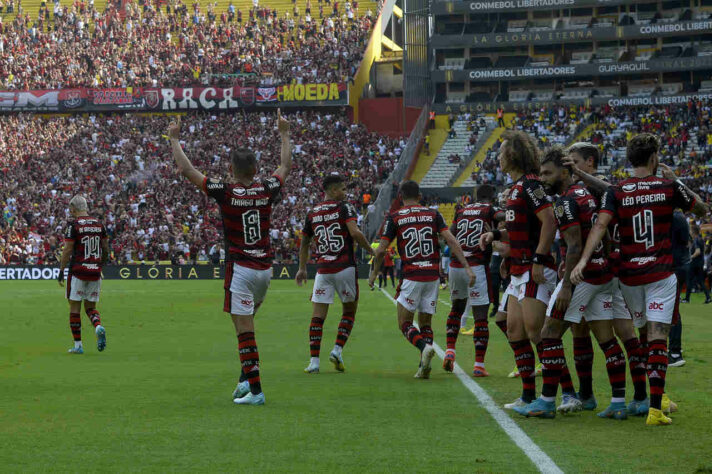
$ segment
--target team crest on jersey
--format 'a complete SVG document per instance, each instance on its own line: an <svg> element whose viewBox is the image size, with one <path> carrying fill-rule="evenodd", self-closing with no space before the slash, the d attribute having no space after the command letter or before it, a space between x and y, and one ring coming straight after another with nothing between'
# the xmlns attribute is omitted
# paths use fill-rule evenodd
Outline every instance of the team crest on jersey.
<svg viewBox="0 0 712 474"><path fill-rule="evenodd" d="M564 210L563 206L559 205L558 204L555 208L555 211L556 217L560 218L564 216Z"/></svg>
<svg viewBox="0 0 712 474"><path fill-rule="evenodd" d="M633 192L637 190L637 185L633 183L628 184L624 185L621 188L624 192L629 193Z"/></svg>
<svg viewBox="0 0 712 474"><path fill-rule="evenodd" d="M241 188L233 188L233 193L238 196L243 196L246 194L246 190L245 189L240 187Z"/></svg>
<svg viewBox="0 0 712 474"><path fill-rule="evenodd" d="M534 196L539 199L544 199L546 195L544 189L541 187L537 187L539 188L534 189Z"/></svg>

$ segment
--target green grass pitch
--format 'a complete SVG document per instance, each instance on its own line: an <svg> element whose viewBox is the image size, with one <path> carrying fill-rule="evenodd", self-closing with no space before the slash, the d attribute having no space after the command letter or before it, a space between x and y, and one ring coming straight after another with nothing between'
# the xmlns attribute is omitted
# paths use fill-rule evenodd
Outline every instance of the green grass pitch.
<svg viewBox="0 0 712 474"><path fill-rule="evenodd" d="M291 281L274 281L256 321L266 406L241 408L230 401L239 369L234 331L228 316L222 313L222 286L220 281L105 281L99 306L108 337L107 351L98 354L88 319L82 314L85 355L77 356L65 353L71 345L67 304L56 282L2 282L0 294L0 472L84 471L381 472L531 472L537 470L457 378L443 372L438 358L430 380L413 380L419 354L398 331L393 303L381 293L368 291L362 279L361 301L353 334L345 350L346 374L336 373L328 360L340 314L340 304L334 306L325 326L321 375L307 375L302 372L308 361L309 289L299 288ZM564 472L710 472L712 465L712 412L711 407L712 311L696 294L692 304L683 306L685 367L668 369L668 392L680 407L671 427L646 427L641 417L621 422L599 419L589 412L547 420L514 418L518 424ZM487 367L492 377L476 380L500 406L520 394L520 381L506 378L514 365L511 352L498 328L491 322ZM607 402L609 390L601 351L596 349L594 385L600 406ZM472 337L461 335L458 341L458 363L470 372L473 361ZM433 324L437 343L444 347L446 305L441 304ZM565 337L570 362L571 338Z"/></svg>

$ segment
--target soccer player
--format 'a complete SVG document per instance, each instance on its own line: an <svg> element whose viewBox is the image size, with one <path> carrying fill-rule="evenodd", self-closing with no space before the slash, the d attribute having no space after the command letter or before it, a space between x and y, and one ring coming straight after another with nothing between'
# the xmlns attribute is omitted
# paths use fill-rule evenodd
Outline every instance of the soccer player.
<svg viewBox="0 0 712 474"><path fill-rule="evenodd" d="M667 365L667 341L675 305L679 303L676 298L676 278L673 272L671 248L671 225L674 209L678 207L702 216L710 209L698 196L683 184L667 166L659 163L658 152L660 145L659 140L654 134L644 133L632 138L627 147L627 158L633 167L633 176L608 189L604 195L598 219L590 233L580 260L572 272L571 279L575 285L583 280L583 273L595 249L601 241L613 217L617 216L619 227L621 260L619 274L621 290L631 312L644 318L647 322L648 348L648 378L650 386L650 407L646 423L650 425L669 425L673 421L661 411ZM664 178L654 176L660 166Z"/></svg>
<svg viewBox="0 0 712 474"><path fill-rule="evenodd" d="M469 278L458 260L450 261L449 282L452 305L446 324L446 340L447 348L443 363L444 371L453 372L456 354L455 347L463 316L468 307L472 307L474 322L473 340L475 348L475 362L473 370L473 377L485 377L489 375L485 368L484 361L489 339L489 331L487 318L489 306L492 300L492 289L489 268L492 251L490 246L483 252L479 246L479 238L483 231L496 227L498 220L504 219L504 213L493 206L495 195L495 188L487 184L479 185L476 191L477 202L468 204L457 211L450 230L459 242L466 258L476 277L475 287L467 287Z"/></svg>
<svg viewBox="0 0 712 474"><path fill-rule="evenodd" d="M554 419L556 394L565 360L562 336L570 325L587 321L606 357L606 365L612 389L612 404L598 416L603 418L626 419L628 414L625 402L625 358L613 331L612 292L612 276L602 245L597 248L586 268L583 282L573 287L570 275L580 256L582 245L595 221L598 204L592 194L583 186L576 184L569 169L562 164L565 153L562 147L553 147L547 151L542 161L540 176L548 193L559 196L555 203L555 214L562 237L561 250L565 261L563 277L557 286L547 309L547 318L542 329L542 341L543 385L541 397L524 408L514 408L519 414Z"/></svg>
<svg viewBox="0 0 712 474"><path fill-rule="evenodd" d="M556 227L552 206L538 177L540 167L538 145L530 136L520 131L506 131L503 135L504 140L499 150L499 158L502 171L510 176L514 182L508 199L505 213L506 229L487 232L480 237L480 246L483 251L492 241L509 241L511 262L510 269L512 290L515 294L509 296L507 304L507 331L523 386L522 396L504 407L510 409L525 406L535 400L535 359L531 341L537 345L537 351L541 353L540 337L547 306L556 285L555 260L550 254ZM566 384L566 393L573 389Z"/></svg>
<svg viewBox="0 0 712 474"><path fill-rule="evenodd" d="M353 205L345 201L346 193L346 185L342 177L337 175L328 175L323 181L322 185L327 199L314 207L307 215L299 255L299 269L296 275L296 283L301 287L307 280L306 264L309 256L312 239L316 239L317 271L312 294L313 309L309 332L310 362L304 373L318 373L320 368L319 358L324 322L327 316L330 304L334 303L334 294L338 295L342 303L343 310L334 347L329 355L329 359L338 371L343 372L345 368L342 355L342 351L350 335L354 324L359 294L354 247L354 241L372 255L373 251L363 234L358 228L356 211Z"/></svg>
<svg viewBox="0 0 712 474"><path fill-rule="evenodd" d="M386 218L379 246L375 252L374 266L369 277L369 285L373 286L389 244L396 238L402 262L402 271L401 280L396 293L398 324L403 334L421 353L420 366L414 378L429 378L431 370L431 361L435 352L433 346L432 315L436 312L440 263L440 249L438 235L442 236L445 241L464 268L468 278L468 288L475 284L475 275L469 265L458 242L449 230L441 214L419 204L421 199L419 185L414 181L407 181L400 185L400 194L403 201L403 207ZM418 312L420 332L413 324L414 314Z"/></svg>
<svg viewBox="0 0 712 474"><path fill-rule="evenodd" d="M95 329L98 351L103 351L106 346L106 332L101 323L100 314L96 308L101 288L101 268L108 260L110 254L106 230L103 224L96 218L89 216L87 202L84 197L77 195L70 200L69 209L72 219L65 232L64 247L60 262L58 281L60 286L64 286L64 269L69 267L66 289L66 296L69 301L70 309L69 321L75 345L67 351L74 354L83 354L81 335L81 308L83 300L85 312Z"/></svg>
<svg viewBox="0 0 712 474"><path fill-rule="evenodd" d="M180 118L170 125L168 133L178 170L193 184L208 196L216 200L220 207L226 246L225 290L224 311L230 313L237 334L239 353L242 369L240 380L233 394L234 403L244 405L264 405L265 397L262 391L259 370L259 355L255 338L254 315L263 301L270 283L273 252L271 248L269 233L272 205L277 197L292 166L291 146L289 136L289 122L282 117L278 108L277 115L278 128L281 139L281 164L270 178L259 181L254 180L257 170L256 156L250 149L236 148L231 152L232 182L208 178L195 169L183 151L179 140L180 128Z"/></svg>
<svg viewBox="0 0 712 474"><path fill-rule="evenodd" d="M647 358L647 350L642 341L645 331L645 321L641 318L633 319L626 305L620 290L618 271L620 264L620 251L618 225L614 218L609 226L610 248L607 257L613 280L612 296L613 324L615 333L623 344L627 355L628 365L634 388L633 400L628 404L628 415L647 415L649 405L646 370ZM563 164L570 167L573 173L599 201L610 184L594 176L598 168L600 156L599 148L591 143L579 142L569 146L567 157L563 159ZM593 410L598 406L593 393L592 382L593 350L587 324L572 325L572 332L574 343L574 358L580 385L579 392L580 409ZM558 407L559 411L575 411L579 406L562 404ZM641 331L641 340L636 336L635 326Z"/></svg>
<svg viewBox="0 0 712 474"><path fill-rule="evenodd" d="M691 255L690 270L684 302L689 303L691 291L695 288L702 288L706 298L704 303L708 304L712 303L709 290L705 284L704 263L704 255L705 243L700 234L700 227L695 224L691 226L692 246L693 253Z"/></svg>
<svg viewBox="0 0 712 474"><path fill-rule="evenodd" d="M394 258L396 254L395 250L391 247L389 247L384 258L384 262L381 274L379 274L379 289L383 287L384 284L387 288L388 276L390 275L392 286L395 289L395 271L394 273L395 263Z"/></svg>

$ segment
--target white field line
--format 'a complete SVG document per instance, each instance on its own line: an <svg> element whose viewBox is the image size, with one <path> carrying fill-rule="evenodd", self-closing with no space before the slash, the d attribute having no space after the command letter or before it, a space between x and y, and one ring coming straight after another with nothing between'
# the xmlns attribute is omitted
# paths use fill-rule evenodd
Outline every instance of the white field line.
<svg viewBox="0 0 712 474"><path fill-rule="evenodd" d="M463 384L477 399L481 405L492 417L503 430L534 464L541 473L550 474L563 474L563 472L547 454L496 404L487 392L466 373L456 362L453 372ZM432 344L439 358L443 359L444 351L436 344ZM398 304L389 293L382 289L382 293L395 304ZM446 301L440 300L442 302L449 305Z"/></svg>

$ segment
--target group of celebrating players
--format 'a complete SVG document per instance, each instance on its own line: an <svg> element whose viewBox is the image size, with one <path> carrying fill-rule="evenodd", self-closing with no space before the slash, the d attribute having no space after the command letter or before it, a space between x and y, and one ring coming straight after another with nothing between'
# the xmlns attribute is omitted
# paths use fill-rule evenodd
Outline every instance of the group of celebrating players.
<svg viewBox="0 0 712 474"><path fill-rule="evenodd" d="M677 408L664 393L668 334L677 312L677 281L672 269L671 224L675 208L704 215L710 208L658 160L659 140L652 134L635 135L628 144L627 157L634 175L614 186L594 176L598 163L598 147L582 142L567 148L554 147L541 154L534 139L520 131L506 131L499 152L500 166L513 183L503 194L502 210L495 206L496 190L487 184L477 187L476 201L459 209L450 228L438 211L422 206L418 183L407 181L400 185L401 208L386 217L378 247L373 250L357 225L356 209L347 202L344 178L333 173L322 180L325 200L311 210L304 225L296 283L301 286L307 279L306 264L313 251L318 268L312 292L313 313L309 326L310 361L304 372L317 374L324 321L336 294L344 305L336 340L328 358L339 372L345 370L342 352L353 329L359 296L355 243L374 258L368 285L373 286L391 242L396 241L402 264L401 280L396 293L398 325L405 338L421 352L415 378L429 379L435 350L431 319L437 308L440 272L440 238L449 246L452 256L449 277L452 306L446 322L446 351L442 368L451 373L455 366L455 346L463 314L470 306L474 317L475 377L488 376L484 363L489 337L487 314L494 295L488 267L493 250L505 257L499 274L510 279L494 320L511 345L522 386L521 396L504 407L528 417L554 418L556 413L596 409L592 386L593 350L590 331L604 353L612 393L610 405L597 416L622 420L631 415L647 415L647 425L670 425L669 413ZM231 151L232 180L209 179L193 167L180 146L180 121L173 122L167 131L179 172L220 206L227 252L224 311L231 314L238 340L241 374L232 398L237 405L264 405L253 317L266 296L270 281L272 254L269 235L272 206L292 168L289 122L278 113L278 127L282 141L280 166L268 179L256 180L257 164L254 152L241 148ZM79 314L83 300L87 314L95 325L99 351L106 347L106 335L97 310L101 267L108 255L107 237L101 222L88 216L86 200L77 195L69 205L75 219L69 226L60 267L60 283L69 264L70 325L76 344L69 352L82 353ZM572 331L575 368L580 383L576 393L566 361L562 337L569 327ZM626 357L618 341L623 342L634 387L633 401L625 405ZM536 399L535 350L542 365L542 396ZM552 250L558 227L563 262L557 270ZM562 389L562 404L555 406L559 384Z"/></svg>

